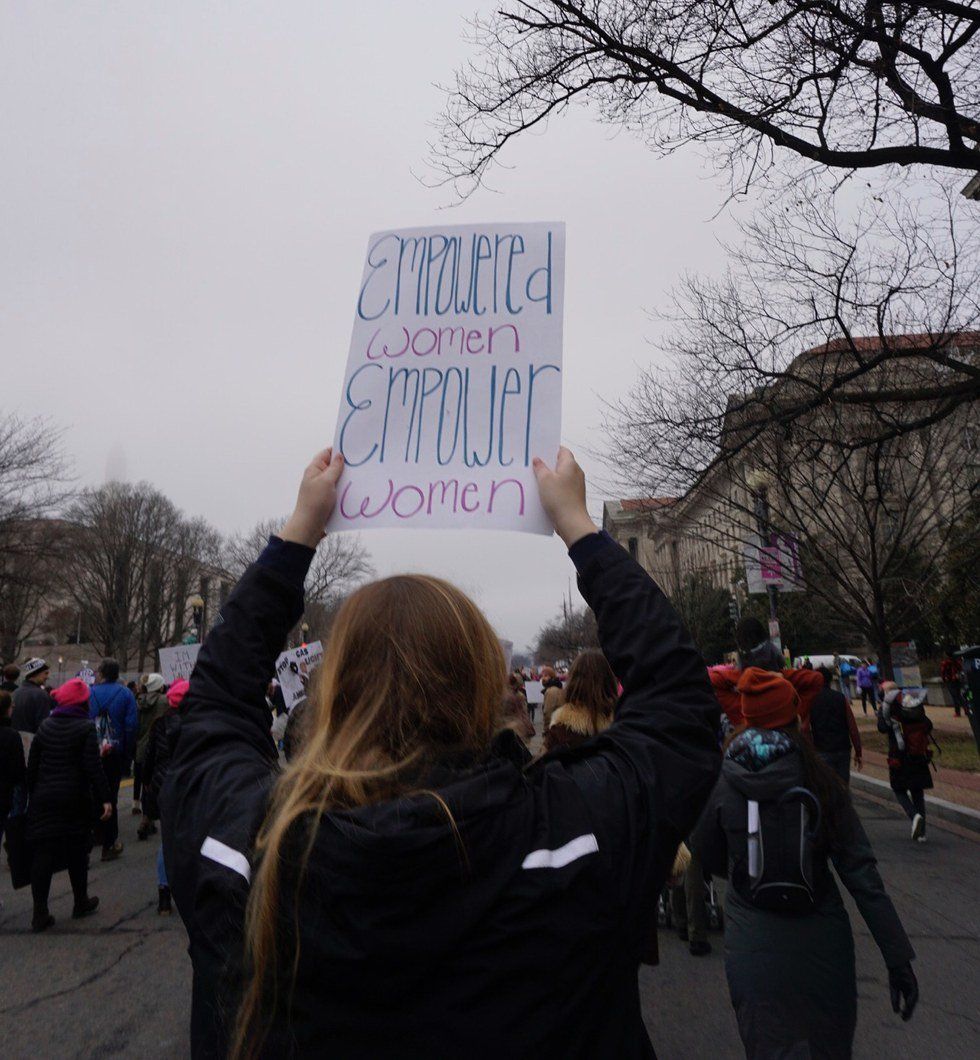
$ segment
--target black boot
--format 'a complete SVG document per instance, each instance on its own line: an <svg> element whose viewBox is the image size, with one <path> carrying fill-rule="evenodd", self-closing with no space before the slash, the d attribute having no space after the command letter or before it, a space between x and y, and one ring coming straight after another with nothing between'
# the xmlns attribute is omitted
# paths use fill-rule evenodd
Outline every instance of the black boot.
<svg viewBox="0 0 980 1060"><path fill-rule="evenodd" d="M159 915L170 915L172 912L171 891L168 885L158 886L158 907L157 911Z"/></svg>
<svg viewBox="0 0 980 1060"><path fill-rule="evenodd" d="M43 931L52 926L55 922L54 917L49 913L47 909L39 910L35 908L32 920L32 931L38 933Z"/></svg>
<svg viewBox="0 0 980 1060"><path fill-rule="evenodd" d="M96 911L99 905L99 897L92 896L85 899L80 903L75 903L72 914L73 919L78 919L83 918L92 914Z"/></svg>

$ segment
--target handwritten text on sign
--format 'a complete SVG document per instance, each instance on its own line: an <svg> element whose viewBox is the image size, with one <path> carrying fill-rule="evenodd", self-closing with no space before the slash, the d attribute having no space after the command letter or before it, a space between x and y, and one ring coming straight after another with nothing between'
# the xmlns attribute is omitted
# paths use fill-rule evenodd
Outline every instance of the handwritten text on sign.
<svg viewBox="0 0 980 1060"><path fill-rule="evenodd" d="M456 226L377 233L369 239L335 437L348 465L330 530L396 526L492 528L552 532L538 499L530 462L536 454L552 461L560 442L564 257L564 225L535 223L508 225Z"/></svg>

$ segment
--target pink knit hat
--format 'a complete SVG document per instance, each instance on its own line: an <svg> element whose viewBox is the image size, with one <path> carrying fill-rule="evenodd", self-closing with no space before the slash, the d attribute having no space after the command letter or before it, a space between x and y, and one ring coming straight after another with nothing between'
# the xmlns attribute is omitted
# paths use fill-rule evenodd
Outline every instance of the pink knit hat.
<svg viewBox="0 0 980 1060"><path fill-rule="evenodd" d="M189 681L185 679L181 679L172 684L167 693L167 698L170 705L173 709L177 709L186 695L189 688Z"/></svg>
<svg viewBox="0 0 980 1060"><path fill-rule="evenodd" d="M53 692L52 696L58 706L67 707L81 705L89 702L90 696L90 688L84 680L76 677L67 681Z"/></svg>

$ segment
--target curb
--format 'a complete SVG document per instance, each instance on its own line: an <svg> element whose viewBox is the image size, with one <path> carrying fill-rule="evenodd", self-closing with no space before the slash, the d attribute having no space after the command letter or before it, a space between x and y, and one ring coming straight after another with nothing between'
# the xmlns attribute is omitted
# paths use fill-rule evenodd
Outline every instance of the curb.
<svg viewBox="0 0 980 1060"><path fill-rule="evenodd" d="M925 796L929 813L938 818L980 834L980 811L931 796L927 791ZM894 799L889 783L851 771L851 789L877 795L887 795L890 801ZM895 809L900 812L900 808L895 803Z"/></svg>

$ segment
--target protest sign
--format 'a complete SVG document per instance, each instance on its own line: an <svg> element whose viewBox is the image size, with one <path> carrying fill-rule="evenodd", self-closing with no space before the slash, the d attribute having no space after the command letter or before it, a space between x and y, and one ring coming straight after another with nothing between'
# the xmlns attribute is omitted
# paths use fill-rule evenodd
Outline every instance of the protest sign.
<svg viewBox="0 0 980 1060"><path fill-rule="evenodd" d="M77 672L76 676L90 686L94 685L96 677L95 672L89 667L87 662L83 660L82 663L82 668Z"/></svg>
<svg viewBox="0 0 980 1060"><path fill-rule="evenodd" d="M322 661L323 651L321 641L316 642L280 653L276 663L276 678L280 683L286 708L290 710L306 697L306 686L304 681Z"/></svg>
<svg viewBox="0 0 980 1060"><path fill-rule="evenodd" d="M531 463L536 454L552 462L560 444L564 259L564 224L529 223L424 228L381 232L370 236L358 299L334 442L347 461L338 503L327 527L332 530L396 527L511 529L550 534L552 528L539 502Z"/></svg>
<svg viewBox="0 0 980 1060"><path fill-rule="evenodd" d="M181 679L189 679L197 659L201 644L191 644L158 649L159 661L159 671L168 686Z"/></svg>
<svg viewBox="0 0 980 1060"><path fill-rule="evenodd" d="M529 704L539 704L543 702L543 683L540 680L536 681L525 681L525 692L527 700Z"/></svg>

